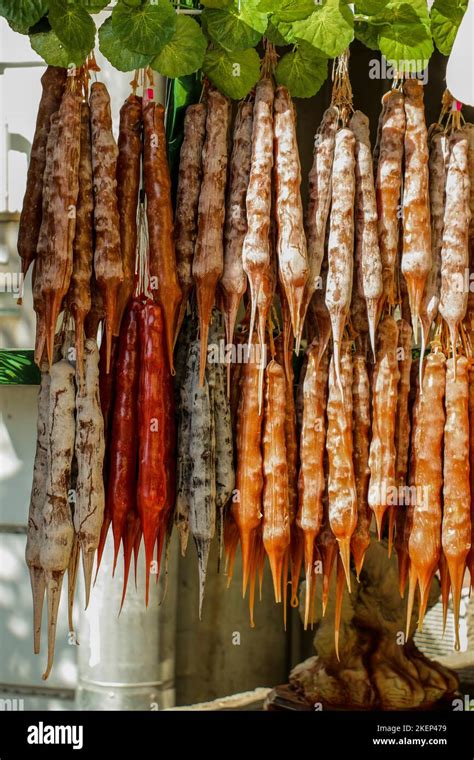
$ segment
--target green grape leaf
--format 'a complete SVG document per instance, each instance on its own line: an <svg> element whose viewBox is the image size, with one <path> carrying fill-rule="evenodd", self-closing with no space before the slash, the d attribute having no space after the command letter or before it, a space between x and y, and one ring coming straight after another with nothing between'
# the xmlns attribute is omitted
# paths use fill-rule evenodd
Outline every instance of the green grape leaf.
<svg viewBox="0 0 474 760"><path fill-rule="evenodd" d="M363 21L355 21L355 37L367 47L373 50L379 50L378 35L379 37L379 27L373 25L369 22Z"/></svg>
<svg viewBox="0 0 474 760"><path fill-rule="evenodd" d="M185 76L194 72L201 68L207 46L207 41L197 21L188 16L178 14L176 30L172 38L151 62L151 67L164 76L171 78Z"/></svg>
<svg viewBox="0 0 474 760"><path fill-rule="evenodd" d="M437 48L444 55L449 55L451 51L456 35L468 5L468 0L435 0L431 10L431 29L433 38Z"/></svg>
<svg viewBox="0 0 474 760"><path fill-rule="evenodd" d="M270 21L265 32L265 36L268 40L268 41L277 46L285 46L289 43L282 34L280 28L274 24Z"/></svg>
<svg viewBox="0 0 474 760"><path fill-rule="evenodd" d="M254 10L253 5L247 0L247 4L242 3L239 10L237 5L227 9L205 9L201 17L203 25L209 37L223 48L229 51L246 49L257 45L266 29L267 25L267 15Z"/></svg>
<svg viewBox="0 0 474 760"><path fill-rule="evenodd" d="M157 0L151 5L143 5L136 7L129 7L120 1L114 8L111 15L114 32L128 49L150 56L157 55L171 39L176 27L176 14L173 8L167 0Z"/></svg>
<svg viewBox="0 0 474 760"><path fill-rule="evenodd" d="M41 19L47 12L48 8L48 4L47 0L0 0L0 15L7 19L13 29L18 32L25 33Z"/></svg>
<svg viewBox="0 0 474 760"><path fill-rule="evenodd" d="M286 53L280 60L275 70L275 76L277 83L286 86L293 97L308 98L316 94L328 76L328 59L318 55L310 44L301 42L293 52Z"/></svg>
<svg viewBox="0 0 474 760"><path fill-rule="evenodd" d="M200 4L208 8L223 9L231 7L233 4L233 0L201 0Z"/></svg>
<svg viewBox="0 0 474 760"><path fill-rule="evenodd" d="M33 50L49 65L61 67L65 68L70 67L78 67L86 60L87 52L83 51L74 51L67 49L59 39L54 31L51 30L47 32L41 32L30 34L30 43Z"/></svg>
<svg viewBox="0 0 474 760"><path fill-rule="evenodd" d="M272 21L291 22L307 18L314 10L316 4L315 0L260 0L258 7L259 11L273 14Z"/></svg>
<svg viewBox="0 0 474 760"><path fill-rule="evenodd" d="M255 49L251 48L243 51L228 52L221 48L207 50L202 66L203 72L221 92L233 99L239 100L245 97L258 81L260 74L260 59Z"/></svg>
<svg viewBox="0 0 474 760"><path fill-rule="evenodd" d="M146 66L150 63L151 57L130 50L126 48L117 36L114 31L110 16L101 26L98 33L99 39L99 49L104 56L111 64L116 69L123 72L132 71Z"/></svg>
<svg viewBox="0 0 474 760"><path fill-rule="evenodd" d="M320 4L314 0L280 0L260 0L257 9L263 13L271 13L273 17L279 21L284 21L290 23L293 21L297 21L303 18L308 18L314 10L314 6Z"/></svg>
<svg viewBox="0 0 474 760"><path fill-rule="evenodd" d="M337 0L326 0L324 5L318 5L311 15L306 19L294 22L292 26L295 37L311 44L316 50L330 58L336 57L344 52L354 37L354 19L352 11Z"/></svg>
<svg viewBox="0 0 474 760"><path fill-rule="evenodd" d="M109 3L109 0L79 0L79 3L86 9L88 13L94 14L99 12L106 8Z"/></svg>
<svg viewBox="0 0 474 760"><path fill-rule="evenodd" d="M402 0L391 0L380 18L383 23L379 28L379 34L378 41L381 52L399 73L414 73L424 71L434 50L431 35L429 17L425 0L411 0L410 4Z"/></svg>
<svg viewBox="0 0 474 760"><path fill-rule="evenodd" d="M359 0L355 6L355 14L374 15L379 13L383 11L390 0Z"/></svg>
<svg viewBox="0 0 474 760"><path fill-rule="evenodd" d="M70 50L74 50L83 51L87 54L94 47L96 28L94 22L91 17L83 7L69 3L64 3L63 0L50 0L48 18L52 28L63 45Z"/></svg>

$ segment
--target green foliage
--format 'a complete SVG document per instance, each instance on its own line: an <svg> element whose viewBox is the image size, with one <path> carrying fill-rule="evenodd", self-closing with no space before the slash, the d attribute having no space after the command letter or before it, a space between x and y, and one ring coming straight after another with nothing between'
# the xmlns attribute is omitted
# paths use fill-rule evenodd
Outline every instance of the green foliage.
<svg viewBox="0 0 474 760"><path fill-rule="evenodd" d="M288 44L287 40L285 38L282 33L281 29L274 23L271 20L268 24L265 34L268 41L277 46L284 46Z"/></svg>
<svg viewBox="0 0 474 760"><path fill-rule="evenodd" d="M86 9L88 13L95 14L93 13L98 13L104 9L109 4L109 0L79 0L82 6Z"/></svg>
<svg viewBox="0 0 474 760"><path fill-rule="evenodd" d="M412 73L423 71L426 67L433 52L433 46L430 29L430 22L426 0L411 0L409 4L404 0L391 0L387 5L380 17L383 24L380 29L378 39L380 49L384 56L392 62L400 73L408 72Z"/></svg>
<svg viewBox="0 0 474 760"><path fill-rule="evenodd" d="M435 0L431 10L431 30L434 41L439 51L445 55L449 55L451 51L458 29L468 5L468 0Z"/></svg>
<svg viewBox="0 0 474 760"><path fill-rule="evenodd" d="M84 59L94 46L96 29L93 20L82 5L78 3L68 3L63 0L50 0L49 7L48 19L53 31L63 46L70 50L75 50L82 54Z"/></svg>
<svg viewBox="0 0 474 760"><path fill-rule="evenodd" d="M356 14L370 15L374 15L379 13L383 11L387 4L388 4L389 0L359 0L355 6L355 10Z"/></svg>
<svg viewBox="0 0 474 760"><path fill-rule="evenodd" d="M222 9L231 7L233 4L233 0L201 0L200 4L207 8L211 8Z"/></svg>
<svg viewBox="0 0 474 760"><path fill-rule="evenodd" d="M129 49L145 55L157 55L172 38L176 27L176 14L168 0L154 0L154 2L138 6L129 6L119 0L112 12L112 28L119 40Z"/></svg>
<svg viewBox="0 0 474 760"><path fill-rule="evenodd" d="M412 73L419 72L425 69L433 52L433 45L430 24L430 20L426 0L392 0L388 2L384 0L365 0L356 4L356 14L355 35L367 46L375 50L380 50L400 73ZM357 15L363 11L367 15Z"/></svg>
<svg viewBox="0 0 474 760"><path fill-rule="evenodd" d="M81 65L85 60L87 53L79 51L73 51L67 48L61 41L53 30L30 34L30 43L33 50L45 60L49 65L67 68L72 66L76 67Z"/></svg>
<svg viewBox="0 0 474 760"><path fill-rule="evenodd" d="M31 385L36 385L40 383L40 371L34 363L32 350L12 350L0 349L0 384Z"/></svg>
<svg viewBox="0 0 474 760"><path fill-rule="evenodd" d="M235 99L241 99L246 96L258 81L260 74L260 59L255 49L251 48L241 51L229 52L221 48L217 48L207 51L203 64L203 72L213 83L216 87L229 97Z"/></svg>
<svg viewBox="0 0 474 760"><path fill-rule="evenodd" d="M307 18L293 23L293 33L296 38L307 41L321 54L327 57L336 57L344 52L354 37L354 17L352 11L338 0L327 0L324 4L316 5L311 15Z"/></svg>
<svg viewBox="0 0 474 760"><path fill-rule="evenodd" d="M151 63L152 68L158 71L163 75L171 78L175 78L191 74L201 68L206 50L207 42L199 24L190 17L179 14L175 31L172 38Z"/></svg>
<svg viewBox="0 0 474 760"><path fill-rule="evenodd" d="M280 60L276 68L275 76L278 83L286 86L294 97L308 98L313 96L320 88L326 79L328 72L328 58L318 55L312 46L307 43L301 42L293 52L286 53Z"/></svg>
<svg viewBox="0 0 474 760"><path fill-rule="evenodd" d="M243 50L257 45L266 29L268 22L267 14L259 12L256 8L258 1L248 0L245 4L236 2L224 9L203 9L202 18L203 27L211 40L226 50L230 51Z"/></svg>
<svg viewBox="0 0 474 760"><path fill-rule="evenodd" d="M117 70L125 72L134 70L148 65L151 60L151 56L147 56L130 50L126 48L114 32L113 28L112 19L109 17L102 25L99 30L99 47L101 52L104 56Z"/></svg>
<svg viewBox="0 0 474 760"><path fill-rule="evenodd" d="M48 8L47 0L0 0L0 16L5 17L15 31L22 33L27 33L30 27L34 26L46 13Z"/></svg>
<svg viewBox="0 0 474 760"><path fill-rule="evenodd" d="M315 0L259 0L258 9L262 12L267 12L272 14L272 19L278 22L285 22L290 23L297 20L304 19L311 15L315 7Z"/></svg>
<svg viewBox="0 0 474 760"><path fill-rule="evenodd" d="M356 21L355 26L355 37L363 43L367 47L373 50L379 50L379 44L378 40L379 32L379 27L373 25L368 21Z"/></svg>
<svg viewBox="0 0 474 760"><path fill-rule="evenodd" d="M256 49L263 37L278 47L293 46L279 60L276 76L296 97L308 97L319 89L327 74L327 59L337 57L349 46L354 37L371 49L381 51L400 72L414 72L424 69L435 46L444 54L449 55L469 0L435 0L429 14L426 0L357 0L353 11L348 0L202 0L203 12L198 18L176 13L172 0L118 0L112 12L99 29L99 48L112 66L121 71L130 71L151 64L155 70L170 78L180 77L203 69L204 73L227 94L235 98L245 97L258 79L260 62ZM0 0L0 14L16 32L29 34L32 47L49 65L82 64L96 43L96 25L93 15L107 7L107 0Z"/></svg>

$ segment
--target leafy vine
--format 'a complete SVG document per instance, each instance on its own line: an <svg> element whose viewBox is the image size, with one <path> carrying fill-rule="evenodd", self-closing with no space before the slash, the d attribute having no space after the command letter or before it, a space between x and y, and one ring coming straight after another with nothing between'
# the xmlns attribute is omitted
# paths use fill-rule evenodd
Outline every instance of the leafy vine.
<svg viewBox="0 0 474 760"><path fill-rule="evenodd" d="M278 82L287 86L294 97L310 97L318 91L328 75L328 60L337 57L356 39L372 49L380 51L400 73L416 73L425 69L436 46L443 55L449 54L469 0L435 0L430 11L425 0L358 0L353 9L346 0L201 0L200 4L191 0L178 3L167 0L118 0L98 29L94 15L110 7L108 0L0 0L0 13L14 31L29 35L31 46L47 64L66 67L81 65L97 43L101 52L114 68L125 72L148 66L167 77L176 78L201 70L223 92L235 100L245 97L259 79L260 63L258 47L264 37L282 50L274 75Z"/></svg>

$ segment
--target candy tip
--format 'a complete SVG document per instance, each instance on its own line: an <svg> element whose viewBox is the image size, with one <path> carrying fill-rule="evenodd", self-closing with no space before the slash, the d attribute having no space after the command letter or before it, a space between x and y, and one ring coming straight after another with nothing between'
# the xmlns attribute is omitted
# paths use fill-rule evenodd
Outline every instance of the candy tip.
<svg viewBox="0 0 474 760"><path fill-rule="evenodd" d="M90 592L94 562L95 555L95 551L88 551L86 552L82 551L82 557L83 573L85 588L85 609L87 609L89 603L90 597Z"/></svg>
<svg viewBox="0 0 474 760"><path fill-rule="evenodd" d="M339 552L343 567L348 590L350 594L351 592L350 562L350 539L345 538L345 539L338 540L339 548Z"/></svg>

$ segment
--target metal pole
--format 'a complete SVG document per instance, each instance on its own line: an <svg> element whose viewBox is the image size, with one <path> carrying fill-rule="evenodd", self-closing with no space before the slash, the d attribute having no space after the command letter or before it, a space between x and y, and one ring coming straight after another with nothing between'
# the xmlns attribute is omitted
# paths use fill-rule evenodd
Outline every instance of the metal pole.
<svg viewBox="0 0 474 760"><path fill-rule="evenodd" d="M178 546L170 546L167 590L163 604L158 604L163 594L163 580L156 585L152 575L149 608L145 608L145 593L144 552L140 551L138 568L137 589L135 591L132 566L126 599L122 612L118 617L122 592L123 572L121 566L112 579L113 547L109 536L96 584L93 590L88 610L81 613L78 653L78 685L76 701L78 710L161 710L175 705L175 647L177 600L177 576Z"/></svg>

